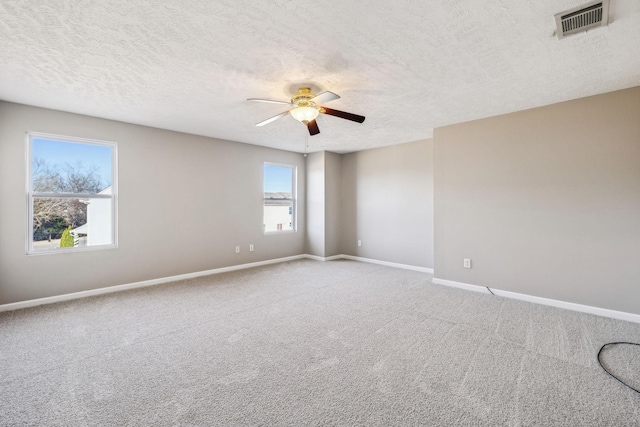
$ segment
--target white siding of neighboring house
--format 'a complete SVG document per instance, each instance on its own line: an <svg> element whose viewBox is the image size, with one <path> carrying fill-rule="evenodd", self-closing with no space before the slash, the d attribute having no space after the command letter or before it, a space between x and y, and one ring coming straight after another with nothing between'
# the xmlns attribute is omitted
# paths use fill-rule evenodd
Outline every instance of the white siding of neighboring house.
<svg viewBox="0 0 640 427"><path fill-rule="evenodd" d="M104 245L108 245L113 243L112 238L112 230L111 199L92 199L87 207L87 246ZM111 194L111 185L97 194Z"/></svg>
<svg viewBox="0 0 640 427"><path fill-rule="evenodd" d="M286 205L266 205L264 208L264 231L269 232L285 230L292 230L292 216L289 214L290 206ZM278 224L282 224L281 228L278 228Z"/></svg>

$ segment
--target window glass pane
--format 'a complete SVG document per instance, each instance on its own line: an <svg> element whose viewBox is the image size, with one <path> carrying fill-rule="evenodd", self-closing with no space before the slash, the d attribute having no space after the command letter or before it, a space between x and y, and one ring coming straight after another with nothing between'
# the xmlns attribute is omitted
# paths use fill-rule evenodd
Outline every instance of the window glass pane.
<svg viewBox="0 0 640 427"><path fill-rule="evenodd" d="M28 189L29 211L27 237L27 254L65 252L91 247L97 248L116 247L116 191L115 160L117 146L114 142L86 140L74 137L66 137L28 132L27 144L30 155L27 161L28 167Z"/></svg>
<svg viewBox="0 0 640 427"><path fill-rule="evenodd" d="M93 246L109 245L113 244L112 220L112 200L103 198L76 199L72 198L55 198L33 197L33 252L39 252L64 248L78 248Z"/></svg>
<svg viewBox="0 0 640 427"><path fill-rule="evenodd" d="M269 232L288 231L295 230L295 211L294 188L294 167L264 164L264 199L263 228L264 232Z"/></svg>
<svg viewBox="0 0 640 427"><path fill-rule="evenodd" d="M75 193L98 193L112 184L112 147L107 145L87 144L62 141L33 137L32 142L32 183L34 192Z"/></svg>
<svg viewBox="0 0 640 427"><path fill-rule="evenodd" d="M269 232L293 230L293 217L292 213L293 209L291 201L282 201L282 203L266 200L265 199L264 210L264 231Z"/></svg>
<svg viewBox="0 0 640 427"><path fill-rule="evenodd" d="M281 198L283 197L291 199L293 191L293 167L272 165L268 164L264 166L264 185L265 199L268 193L278 193Z"/></svg>

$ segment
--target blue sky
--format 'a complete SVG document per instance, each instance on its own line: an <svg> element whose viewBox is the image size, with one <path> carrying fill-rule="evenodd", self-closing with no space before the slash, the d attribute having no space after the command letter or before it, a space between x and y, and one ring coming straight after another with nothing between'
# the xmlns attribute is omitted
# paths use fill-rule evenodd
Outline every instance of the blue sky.
<svg viewBox="0 0 640 427"><path fill-rule="evenodd" d="M79 162L87 169L95 167L105 187L111 184L112 147L108 146L89 144L76 143L39 138L33 138L32 143L32 159L39 158L44 159L48 165L62 167L67 163L74 165Z"/></svg>
<svg viewBox="0 0 640 427"><path fill-rule="evenodd" d="M264 192L279 192L292 193L292 180L293 168L266 164L264 167Z"/></svg>

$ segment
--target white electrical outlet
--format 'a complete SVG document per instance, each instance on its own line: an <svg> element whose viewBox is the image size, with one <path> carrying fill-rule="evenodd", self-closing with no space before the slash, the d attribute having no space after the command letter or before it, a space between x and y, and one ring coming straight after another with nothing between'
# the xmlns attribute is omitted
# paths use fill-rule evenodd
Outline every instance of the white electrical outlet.
<svg viewBox="0 0 640 427"><path fill-rule="evenodd" d="M254 251L254 246L255 245L251 244L249 246L249 251Z"/></svg>
<svg viewBox="0 0 640 427"><path fill-rule="evenodd" d="M362 246L362 241L360 240L357 241L357 246L360 247Z"/></svg>
<svg viewBox="0 0 640 427"><path fill-rule="evenodd" d="M236 246L235 249L235 253L240 253L240 246Z"/></svg>
<svg viewBox="0 0 640 427"><path fill-rule="evenodd" d="M464 264L463 262L464 268L469 268L470 270L471 266L471 259L464 259Z"/></svg>

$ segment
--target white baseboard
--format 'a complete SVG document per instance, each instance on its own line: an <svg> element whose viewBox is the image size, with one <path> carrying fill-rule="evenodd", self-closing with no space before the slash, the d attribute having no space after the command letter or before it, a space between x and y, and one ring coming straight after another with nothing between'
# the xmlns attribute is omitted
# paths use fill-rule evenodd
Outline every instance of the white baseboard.
<svg viewBox="0 0 640 427"><path fill-rule="evenodd" d="M190 279L199 277L250 268L300 259L305 258L305 254L287 257L274 259L208 270L166 277L137 282L128 284L118 285L78 292L49 297L35 299L0 305L0 312L8 311L65 301L133 289L151 286L171 282Z"/></svg>
<svg viewBox="0 0 640 427"><path fill-rule="evenodd" d="M585 305L563 301L540 297L492 288L490 292L487 287L446 280L437 278L432 278L433 283L448 286L455 287L467 290L489 294L493 293L494 295L548 306L575 311L587 313L610 318L632 322L636 323L640 323L640 315L636 314Z"/></svg>
<svg viewBox="0 0 640 427"><path fill-rule="evenodd" d="M376 264L398 268L403 269L417 271L432 274L435 272L432 268L428 268L409 265L390 262L354 256L341 254L343 255L339 255L340 258L370 263Z"/></svg>
<svg viewBox="0 0 640 427"><path fill-rule="evenodd" d="M184 274L113 286L78 292L49 297L35 299L0 305L0 312L9 311L65 301L133 289L151 286L171 282L190 279L205 276L261 266L306 258L318 261L330 261L343 258L366 262L375 263L400 268L433 273L433 269L426 269L418 267L344 255L338 255L327 257L322 257L306 254L292 256L238 265Z"/></svg>
<svg viewBox="0 0 640 427"><path fill-rule="evenodd" d="M388 266L397 268L410 270L433 274L434 270L430 268L421 267L403 264L384 261L373 259L365 258L349 255L341 254L328 257L324 257L306 254L302 257L314 260L323 262L327 261L331 261L341 259L345 259Z"/></svg>
<svg viewBox="0 0 640 427"><path fill-rule="evenodd" d="M155 285L233 271L306 258L318 261L330 261L340 259L346 259L433 274L433 269L341 254L328 257L321 257L307 254L299 255L225 267L197 272L108 287L12 303L0 305L0 312L8 311L99 295ZM491 292L487 287L437 278L432 278L433 283L471 291L495 295L549 306L597 315L636 323L640 323L640 315L602 308L534 296L491 288Z"/></svg>
<svg viewBox="0 0 640 427"><path fill-rule="evenodd" d="M444 286L454 287L466 290L477 292L490 294L489 290L486 287L458 282L442 279L437 278L433 277L432 282L435 284L446 285Z"/></svg>
<svg viewBox="0 0 640 427"><path fill-rule="evenodd" d="M314 255L306 254L302 257L318 261L322 261L322 262L335 260L340 259L344 256L340 255L338 255L327 257L322 257Z"/></svg>

